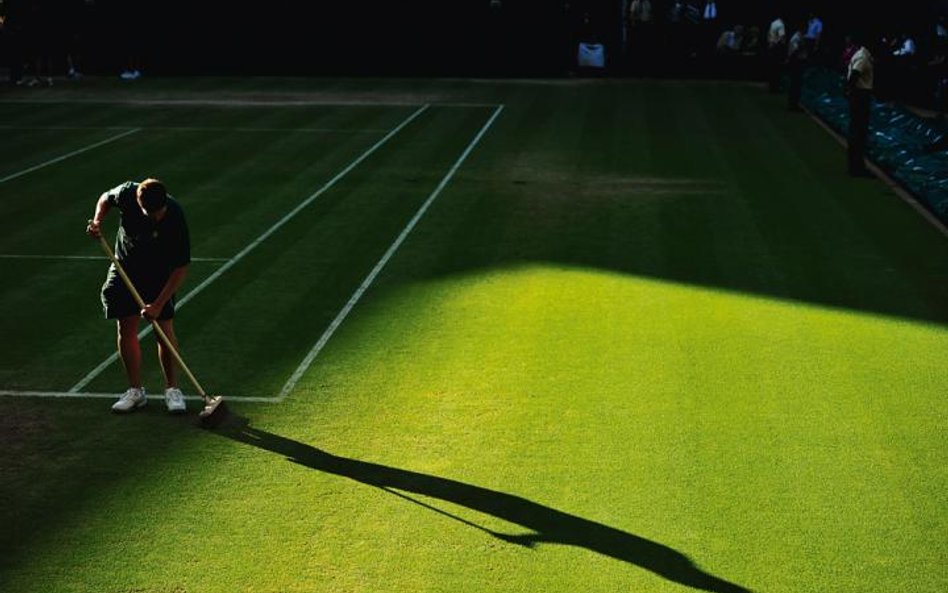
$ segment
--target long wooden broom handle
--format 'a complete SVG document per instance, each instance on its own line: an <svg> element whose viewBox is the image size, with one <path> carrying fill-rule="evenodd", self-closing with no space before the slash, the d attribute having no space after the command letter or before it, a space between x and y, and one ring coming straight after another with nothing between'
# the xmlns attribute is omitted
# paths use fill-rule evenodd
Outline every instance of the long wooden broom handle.
<svg viewBox="0 0 948 593"><path fill-rule="evenodd" d="M203 399L207 402L208 396L179 353L176 348L155 319L150 319L153 328L159 337L172 354L175 360L188 377ZM101 246L109 258L136 302L140 309L144 309L146 304L134 286L130 278L117 258L105 238L100 234L98 238Z"/></svg>

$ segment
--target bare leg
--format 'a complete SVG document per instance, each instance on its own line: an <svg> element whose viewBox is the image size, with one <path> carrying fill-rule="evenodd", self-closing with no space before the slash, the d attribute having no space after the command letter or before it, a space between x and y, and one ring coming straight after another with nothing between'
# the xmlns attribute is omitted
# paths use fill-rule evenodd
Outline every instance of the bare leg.
<svg viewBox="0 0 948 593"><path fill-rule="evenodd" d="M166 388L172 388L177 387L176 370L176 362L171 350L166 347L162 341L158 338L158 354L163 374L165 378ZM159 325L174 346L178 347L176 336L173 327L173 318L166 320L158 320Z"/></svg>
<svg viewBox="0 0 948 593"><path fill-rule="evenodd" d="M117 324L118 330L117 340L119 353L128 378L129 387L142 388L141 373L141 353L138 333L139 317L135 316L119 319Z"/></svg>

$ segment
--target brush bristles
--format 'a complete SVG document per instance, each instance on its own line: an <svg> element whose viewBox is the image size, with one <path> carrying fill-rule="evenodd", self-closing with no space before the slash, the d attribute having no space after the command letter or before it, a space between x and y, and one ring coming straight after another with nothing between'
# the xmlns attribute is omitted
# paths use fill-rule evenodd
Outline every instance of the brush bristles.
<svg viewBox="0 0 948 593"><path fill-rule="evenodd" d="M205 405L203 409L198 416L202 426L207 427L214 427L219 425L227 415L227 411L222 396L214 396L206 400Z"/></svg>

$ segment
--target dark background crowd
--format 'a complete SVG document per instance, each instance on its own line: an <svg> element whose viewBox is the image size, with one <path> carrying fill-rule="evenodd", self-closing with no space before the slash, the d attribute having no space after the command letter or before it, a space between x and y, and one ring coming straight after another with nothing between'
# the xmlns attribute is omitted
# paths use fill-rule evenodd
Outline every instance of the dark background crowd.
<svg viewBox="0 0 948 593"><path fill-rule="evenodd" d="M252 4L209 0L0 0L0 60L11 82L30 85L53 84L56 79L79 78L84 74L115 75L131 81L143 75L236 74L459 76L557 76L590 74L577 67L577 48L580 43L594 44L601 50L605 63L599 75L767 78L769 67L767 33L773 18L781 16L789 36L816 14L823 24L822 37L809 62L841 69L848 35L857 29L869 34L878 63L880 94L934 105L945 76L944 16L948 14L948 0L906 0L872 3L854 0L722 0L714 3L713 18L708 18L708 0L648 0L648 21L629 17L632 0L360 0L313 2L278 0ZM913 52L901 52L907 37L912 40Z"/></svg>

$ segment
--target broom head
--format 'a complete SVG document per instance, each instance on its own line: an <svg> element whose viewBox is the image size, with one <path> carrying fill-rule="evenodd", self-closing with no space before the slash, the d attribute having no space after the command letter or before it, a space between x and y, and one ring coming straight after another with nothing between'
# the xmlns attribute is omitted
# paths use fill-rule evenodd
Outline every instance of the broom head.
<svg viewBox="0 0 948 593"><path fill-rule="evenodd" d="M215 396L210 396L206 398L204 407L198 415L199 421L202 427L207 428L214 428L220 425L223 420L227 417L228 412L222 396L219 395Z"/></svg>

